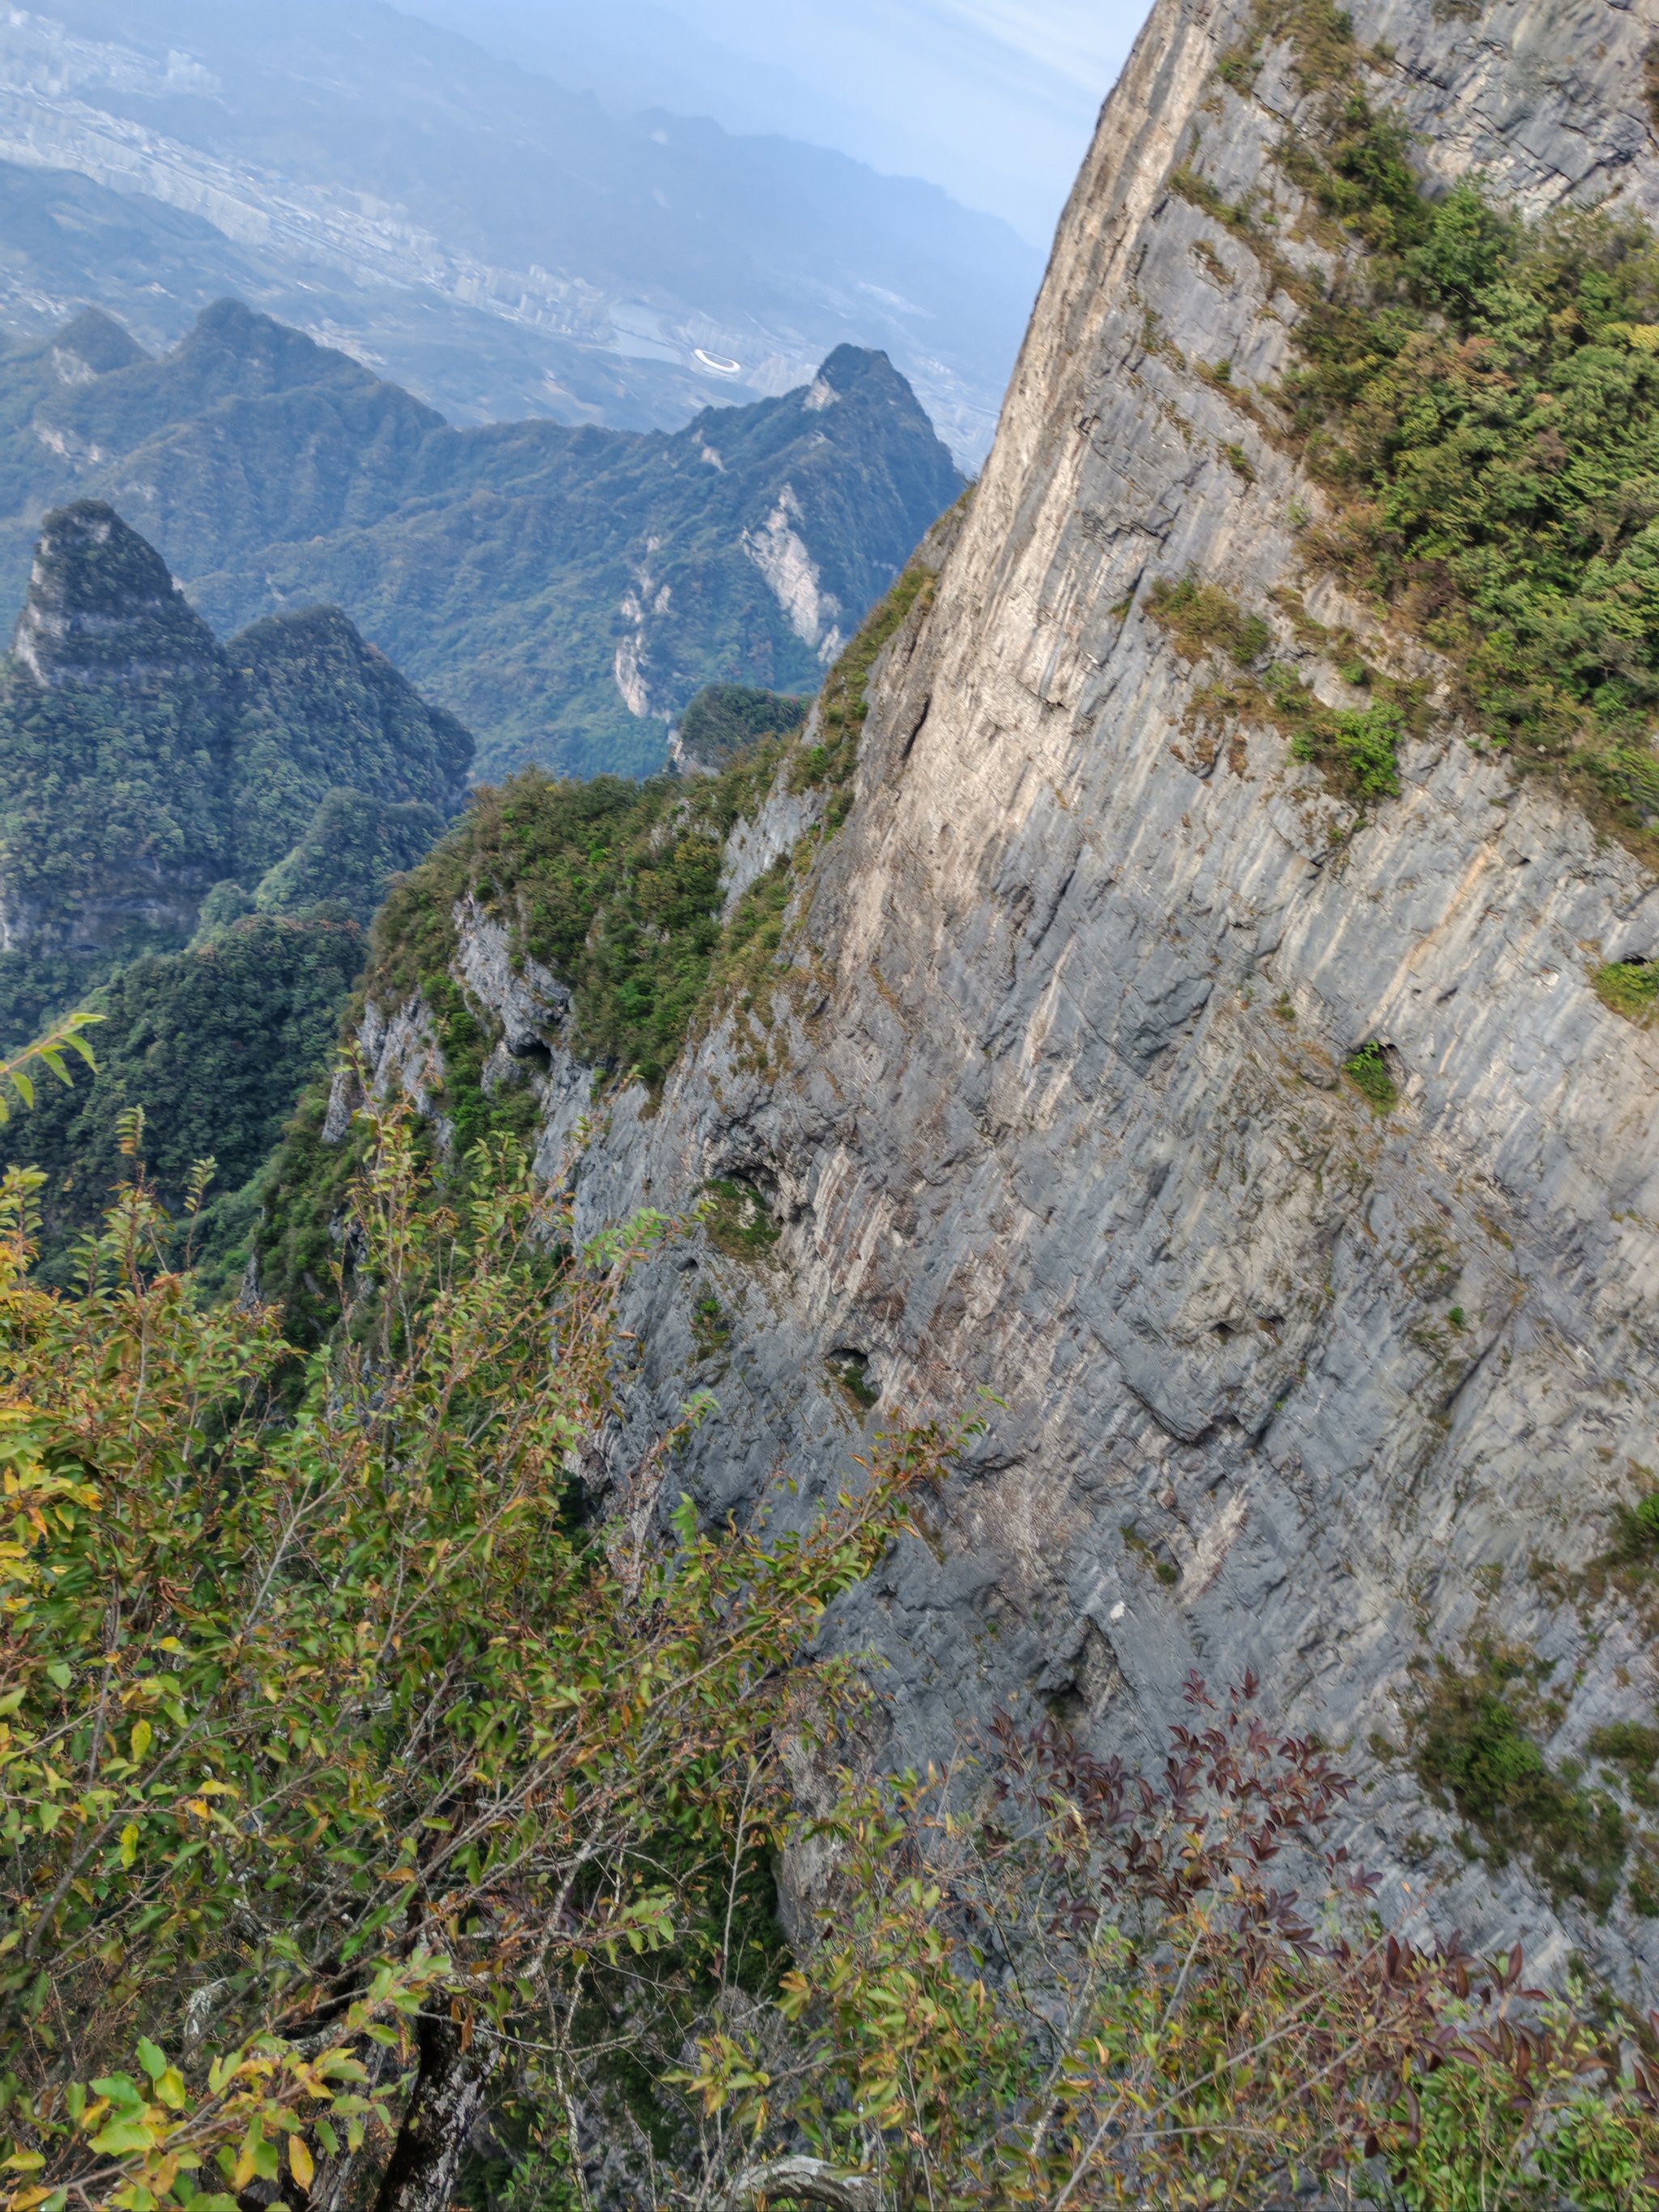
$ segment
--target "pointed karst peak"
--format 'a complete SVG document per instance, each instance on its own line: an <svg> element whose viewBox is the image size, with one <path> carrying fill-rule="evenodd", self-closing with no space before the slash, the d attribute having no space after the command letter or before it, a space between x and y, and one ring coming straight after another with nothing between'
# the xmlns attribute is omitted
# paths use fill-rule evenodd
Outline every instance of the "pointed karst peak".
<svg viewBox="0 0 1659 2212"><path fill-rule="evenodd" d="M222 656L209 629L183 599L159 553L103 501L82 501L46 516L38 542L28 593L13 642L15 659L42 688L83 687L173 678L190 672L216 670Z"/></svg>
<svg viewBox="0 0 1659 2212"><path fill-rule="evenodd" d="M911 387L883 351L842 343L828 355L806 392L805 405L818 410L855 394L870 398L896 398L917 408Z"/></svg>
<svg viewBox="0 0 1659 2212"><path fill-rule="evenodd" d="M233 393L249 398L325 383L353 388L369 388L377 381L373 374L347 355L317 343L313 338L234 298L225 298L205 307L172 357L176 374L205 398Z"/></svg>
<svg viewBox="0 0 1659 2212"><path fill-rule="evenodd" d="M52 343L52 363L62 383L77 384L146 362L149 357L122 324L99 308L91 306L78 314L58 332Z"/></svg>

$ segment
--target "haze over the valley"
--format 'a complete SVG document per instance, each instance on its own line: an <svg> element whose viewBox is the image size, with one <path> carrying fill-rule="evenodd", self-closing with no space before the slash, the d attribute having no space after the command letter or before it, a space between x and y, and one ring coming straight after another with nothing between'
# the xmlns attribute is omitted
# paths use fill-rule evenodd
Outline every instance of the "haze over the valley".
<svg viewBox="0 0 1659 2212"><path fill-rule="evenodd" d="M229 292L348 351L461 422L546 416L619 428L678 427L702 405L774 396L806 380L836 344L886 350L964 465L983 457L1042 268L1042 251L1115 64L1123 26L1093 27L1070 2L1042 15L981 3L778 11L630 0L596 15L556 0L340 1L42 0L0 21L0 331L36 336L89 302L122 315L146 344L171 343L210 300Z"/></svg>
<svg viewBox="0 0 1659 2212"><path fill-rule="evenodd" d="M925 177L969 206L997 214L1045 252L1106 96L1146 10L1142 0L614 0L598 11L577 0L404 0L404 6L572 84L591 88L619 112L649 105L709 115L735 132L786 132L842 151L889 173Z"/></svg>

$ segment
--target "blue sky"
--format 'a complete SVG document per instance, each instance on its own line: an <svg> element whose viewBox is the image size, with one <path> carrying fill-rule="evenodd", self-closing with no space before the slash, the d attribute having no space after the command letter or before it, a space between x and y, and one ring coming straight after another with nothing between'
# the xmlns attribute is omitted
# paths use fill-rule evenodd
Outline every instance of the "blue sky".
<svg viewBox="0 0 1659 2212"><path fill-rule="evenodd" d="M773 130L835 147L891 173L927 177L969 204L1005 216L1035 244L1046 246L1099 112L1151 0L400 0L398 3L447 21L570 82L588 82L612 106L658 106L708 114L736 131Z"/></svg>

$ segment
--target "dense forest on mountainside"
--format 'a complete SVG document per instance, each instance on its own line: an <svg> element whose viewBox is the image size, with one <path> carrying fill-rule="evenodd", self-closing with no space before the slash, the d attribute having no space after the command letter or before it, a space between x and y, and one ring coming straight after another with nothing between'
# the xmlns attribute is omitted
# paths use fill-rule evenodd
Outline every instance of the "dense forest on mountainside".
<svg viewBox="0 0 1659 2212"><path fill-rule="evenodd" d="M86 318L57 340L0 355L0 564L21 581L40 507L74 491L107 493L160 550L200 610L222 631L320 599L337 605L429 697L453 710L478 737L481 770L493 777L534 759L565 773L651 773L664 764L669 723L705 684L727 681L782 690L815 690L825 660L890 584L926 529L961 489L955 467L904 382L882 356L842 348L809 388L744 407L708 409L684 431L634 435L538 421L460 431L356 362L238 305L223 302L164 359L131 361L106 319Z"/></svg>
<svg viewBox="0 0 1659 2212"><path fill-rule="evenodd" d="M193 1162L211 1154L219 1163L206 1244L219 1258L252 1224L251 1200L232 1219L225 1206L264 1159L308 1077L328 1059L347 994L362 964L363 930L392 878L427 853L460 802L473 747L459 724L427 704L337 611L323 608L262 621L221 646L181 596L156 552L107 507L84 501L47 518L11 655L0 663L0 902L9 945L0 955L0 1029L15 1044L77 1000L99 1012L97 1079L67 1093L44 1088L33 1116L0 1131L0 1157L46 1167L45 1237L59 1267L72 1238L96 1226L114 1176L116 1118L131 1106L145 1109L157 1189L179 1204Z"/></svg>
<svg viewBox="0 0 1659 2212"><path fill-rule="evenodd" d="M0 1133L0 1158L40 1169L41 1280L71 1281L80 1267L79 1240L97 1230L125 1170L118 1144L125 1115L143 1109L143 1149L155 1190L181 1210L198 1163L213 1163L203 1206L192 1226L193 1253L210 1291L234 1290L259 1205L258 1175L276 1146L301 1087L333 1055L343 1009L362 972L367 939L352 920L315 908L298 918L259 914L206 933L183 951L142 954L123 965L88 1001L101 1019L91 1035L96 1072L76 1071L72 1089L42 1080L32 1113Z"/></svg>
<svg viewBox="0 0 1659 2212"><path fill-rule="evenodd" d="M699 693L680 719L675 737L681 763L710 770L722 768L740 751L769 736L785 736L805 721L810 703L805 698L785 697L761 688L715 684Z"/></svg>

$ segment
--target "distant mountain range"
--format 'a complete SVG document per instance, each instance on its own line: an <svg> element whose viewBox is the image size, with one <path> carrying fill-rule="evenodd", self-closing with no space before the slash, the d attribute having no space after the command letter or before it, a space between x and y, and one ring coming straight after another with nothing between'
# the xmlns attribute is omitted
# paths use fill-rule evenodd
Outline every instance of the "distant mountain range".
<svg viewBox="0 0 1659 2212"><path fill-rule="evenodd" d="M45 508L89 493L107 499L156 546L199 611L222 632L322 599L337 605L424 692L477 733L480 770L492 778L533 759L567 773L649 773L665 762L670 722L707 682L806 692L962 483L908 386L882 355L842 347L806 386L776 399L701 412L684 430L635 434L537 421L462 430L353 360L234 301L210 307L173 353L154 360L111 318L88 312L56 337L0 355L0 605L21 596L38 520Z"/></svg>
<svg viewBox="0 0 1659 2212"><path fill-rule="evenodd" d="M17 334L41 333L90 299L118 310L153 344L177 338L210 283L344 348L465 422L534 413L628 428L678 426L708 400L781 395L843 343L888 351L959 455L972 461L985 451L1040 270L1040 257L1003 223L965 210L942 191L781 136L746 137L659 111L628 117L483 51L461 35L365 0L48 0L0 14L0 319Z"/></svg>
<svg viewBox="0 0 1659 2212"><path fill-rule="evenodd" d="M927 177L971 207L991 210L1046 246L1091 136L1098 110L1147 9L1140 0L608 0L599 9L588 0L395 0L404 11L450 27L489 49L572 86L591 89L618 114L654 106L713 118L734 132L788 131L890 172Z"/></svg>

